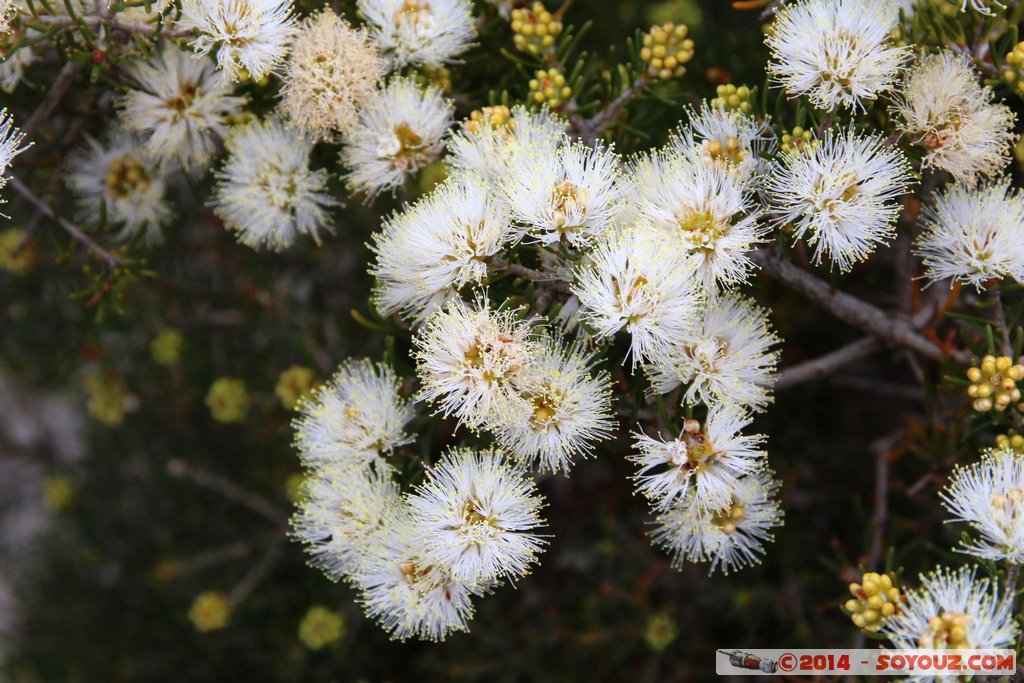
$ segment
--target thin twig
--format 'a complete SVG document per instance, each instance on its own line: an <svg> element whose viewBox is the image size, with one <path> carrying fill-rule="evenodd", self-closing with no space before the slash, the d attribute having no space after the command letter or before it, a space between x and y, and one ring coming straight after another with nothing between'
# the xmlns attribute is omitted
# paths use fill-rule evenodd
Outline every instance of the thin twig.
<svg viewBox="0 0 1024 683"><path fill-rule="evenodd" d="M116 268L119 264L117 257L98 245L95 241L70 222L54 213L52 208L38 197L25 185L18 178L12 176L7 179L11 187L46 216L54 221L71 236L99 257L111 268Z"/></svg>
<svg viewBox="0 0 1024 683"><path fill-rule="evenodd" d="M228 598L233 608L237 607L269 574L283 553L283 546L286 537L280 536L263 556L228 594Z"/></svg>
<svg viewBox="0 0 1024 683"><path fill-rule="evenodd" d="M574 121L574 126L580 138L588 145L593 144L597 139L611 124L618 115L623 106L649 84L651 79L649 72L645 71L636 78L632 85L624 90L613 100L593 116L587 119L578 119Z"/></svg>
<svg viewBox="0 0 1024 683"><path fill-rule="evenodd" d="M995 322L1000 335L1000 355L1009 357L1013 355L1013 350L1009 328L1006 317L1001 294L998 288L993 288Z"/></svg>
<svg viewBox="0 0 1024 683"><path fill-rule="evenodd" d="M75 78L84 65L74 62L68 62L63 67L50 86L45 98L28 119L22 130L27 139L32 139L32 135L41 123L47 119L51 114L73 83Z"/></svg>
<svg viewBox="0 0 1024 683"><path fill-rule="evenodd" d="M760 250L751 255L767 275L805 296L844 322L863 330L890 343L910 348L934 360L943 360L947 355L944 351L919 333L909 321L892 315L854 296L834 289L826 282L777 255L765 250ZM966 362L968 354L957 350L950 350L948 356L959 362Z"/></svg>
<svg viewBox="0 0 1024 683"><path fill-rule="evenodd" d="M203 487L216 492L266 518L278 526L283 527L287 521L287 516L274 505L259 495L249 492L223 477L189 465L180 459L172 459L167 464L167 472L173 476L180 478L185 477Z"/></svg>
<svg viewBox="0 0 1024 683"><path fill-rule="evenodd" d="M874 509L872 523L872 540L866 566L871 570L876 570L881 559L882 547L888 512L888 503L889 453L902 437L902 432L897 432L877 441L873 445L875 460L875 472Z"/></svg>
<svg viewBox="0 0 1024 683"><path fill-rule="evenodd" d="M774 387L777 392L803 383L822 379L831 375L843 367L856 362L873 354L883 348L884 344L878 337L870 336L860 339L822 356L795 365L782 370Z"/></svg>
<svg viewBox="0 0 1024 683"><path fill-rule="evenodd" d="M83 23L88 26L95 27L102 25L108 25L112 30L130 34L150 34L170 38L189 38L195 36L191 30L168 28L140 22L133 22L103 15L88 15L76 17L43 15L27 18L28 23L35 22L48 26L64 28L73 28Z"/></svg>

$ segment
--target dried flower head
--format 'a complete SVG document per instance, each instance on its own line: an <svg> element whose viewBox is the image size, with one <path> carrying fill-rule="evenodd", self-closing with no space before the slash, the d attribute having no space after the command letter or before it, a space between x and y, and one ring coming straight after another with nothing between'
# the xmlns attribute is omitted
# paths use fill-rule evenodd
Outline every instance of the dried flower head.
<svg viewBox="0 0 1024 683"><path fill-rule="evenodd" d="M283 79L281 109L290 121L317 140L327 140L335 133L345 133L355 124L358 110L373 94L385 71L385 65L374 43L363 29L355 29L327 8L304 20L295 38Z"/></svg>

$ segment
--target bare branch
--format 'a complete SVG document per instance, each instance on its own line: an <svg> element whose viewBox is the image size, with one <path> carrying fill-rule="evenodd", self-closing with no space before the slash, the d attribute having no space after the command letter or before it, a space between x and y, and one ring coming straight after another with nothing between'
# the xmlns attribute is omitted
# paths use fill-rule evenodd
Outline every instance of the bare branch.
<svg viewBox="0 0 1024 683"><path fill-rule="evenodd" d="M580 138L588 145L593 144L602 133L608 128L618 115L623 106L648 85L651 80L651 76L646 70L636 78L632 85L624 90L613 100L593 116L587 119L574 119L574 126Z"/></svg>
<svg viewBox="0 0 1024 683"><path fill-rule="evenodd" d="M103 260L111 268L116 268L119 264L117 257L98 245L95 241L77 227L65 219L57 215L50 206L38 197L23 183L16 177L11 176L7 179L11 187L46 216L56 222L72 237Z"/></svg>
<svg viewBox="0 0 1024 683"><path fill-rule="evenodd" d="M53 26L63 28L73 28L83 23L91 27L106 25L112 30L128 34L148 34L177 39L194 37L192 30L177 29L140 22L133 22L102 15L88 15L76 17L62 16L40 15L28 18L27 21L34 22L47 26Z"/></svg>
<svg viewBox="0 0 1024 683"><path fill-rule="evenodd" d="M23 134L29 139L41 123L49 117L72 84L83 65L73 62L68 62L63 67L52 83L43 101L31 115L22 130Z"/></svg>
<svg viewBox="0 0 1024 683"><path fill-rule="evenodd" d="M831 375L844 367L869 356L882 349L884 344L878 337L868 336L846 345L825 355L798 364L782 370L774 387L776 391L781 391L803 383L823 379Z"/></svg>
<svg viewBox="0 0 1024 683"><path fill-rule="evenodd" d="M266 518L278 526L283 527L287 520L287 516L275 506L265 499L238 486L232 482L220 476L201 469L192 467L180 459L172 459L167 464L167 470L170 475L179 478L186 478L203 487L216 492Z"/></svg>
<svg viewBox="0 0 1024 683"><path fill-rule="evenodd" d="M952 350L947 354L939 347L919 333L908 319L892 315L854 296L834 289L830 285L792 263L766 250L761 250L752 254L752 258L758 263L766 274L805 296L838 318L889 343L910 348L933 360L944 360L947 356L959 362L966 362L968 354L959 350Z"/></svg>

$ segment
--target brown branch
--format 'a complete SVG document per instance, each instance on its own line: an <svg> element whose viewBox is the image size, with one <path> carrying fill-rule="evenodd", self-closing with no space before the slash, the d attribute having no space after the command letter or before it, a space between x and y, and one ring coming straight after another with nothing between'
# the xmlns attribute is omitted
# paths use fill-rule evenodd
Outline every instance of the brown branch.
<svg viewBox="0 0 1024 683"><path fill-rule="evenodd" d="M38 197L25 185L17 178L12 176L7 179L12 188L47 217L54 221L72 237L100 258L111 268L116 268L119 264L117 257L98 245L95 241L70 222L56 214L50 206Z"/></svg>
<svg viewBox="0 0 1024 683"><path fill-rule="evenodd" d="M826 282L777 255L764 250L752 253L753 259L767 275L803 295L841 320L889 343L910 348L933 360L944 360L947 355L943 350L918 332L910 321L890 314L856 297L833 288ZM951 350L947 356L959 362L966 362L969 355L962 351Z"/></svg>
<svg viewBox="0 0 1024 683"><path fill-rule="evenodd" d="M198 485L221 494L226 498L247 508L273 522L276 526L283 527L287 521L287 516L275 506L265 499L238 486L232 482L220 476L201 469L192 467L180 459L172 459L167 464L167 470L170 475L179 478L188 478Z"/></svg>
<svg viewBox="0 0 1024 683"><path fill-rule="evenodd" d="M1011 341L1009 328L1006 317L1001 294L998 288L993 288L994 304L994 312L995 322L1000 335L999 344L1000 355L1010 357L1013 353L1013 347Z"/></svg>
<svg viewBox="0 0 1024 683"><path fill-rule="evenodd" d="M149 34L178 39L194 37L194 33L190 30L169 28L141 22L133 22L102 15L88 15L76 17L64 16L39 15L27 18L27 23L36 22L45 26L64 28L74 28L82 23L91 27L106 25L112 30L128 34Z"/></svg>
<svg viewBox="0 0 1024 683"><path fill-rule="evenodd" d="M807 382L823 379L831 375L843 367L856 362L873 354L883 348L884 344L878 337L868 336L846 345L825 355L795 365L782 370L774 386L776 391L782 391L788 388Z"/></svg>
<svg viewBox="0 0 1024 683"><path fill-rule="evenodd" d="M29 139L42 122L48 118L71 86L83 65L75 62L68 62L63 67L52 83L43 102L37 107L28 120L22 130L23 134Z"/></svg>

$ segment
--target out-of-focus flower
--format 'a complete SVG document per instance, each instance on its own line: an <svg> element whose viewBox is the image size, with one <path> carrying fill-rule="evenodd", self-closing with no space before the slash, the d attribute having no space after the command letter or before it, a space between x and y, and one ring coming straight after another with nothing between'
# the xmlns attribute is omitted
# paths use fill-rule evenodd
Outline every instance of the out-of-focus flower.
<svg viewBox="0 0 1024 683"><path fill-rule="evenodd" d="M204 633L222 629L227 626L231 616L232 608L230 601L226 595L217 591L206 591L198 595L194 600L188 612L188 617L197 631Z"/></svg>
<svg viewBox="0 0 1024 683"><path fill-rule="evenodd" d="M95 225L104 215L109 223L122 226L117 237L122 240L138 239L142 244L152 245L163 241L162 227L168 223L174 214L166 198L166 185L164 172L145 154L139 153L144 149L141 139L133 134L117 132L106 145L93 138L88 138L85 146L72 155L68 161L67 184L76 195L82 220Z"/></svg>
<svg viewBox="0 0 1024 683"><path fill-rule="evenodd" d="M0 233L0 270L14 275L22 275L29 272L38 262L39 252L35 241L30 239L27 232L20 228L8 228Z"/></svg>
<svg viewBox="0 0 1024 683"><path fill-rule="evenodd" d="M250 398L244 381L239 379L227 377L222 377L215 380L208 391L205 402L212 416L216 421L224 423L239 423L245 421L250 404Z"/></svg>
<svg viewBox="0 0 1024 683"><path fill-rule="evenodd" d="M128 400L128 391L120 377L112 372L96 371L86 376L84 385L88 398L87 406L90 414L98 421L108 426L118 426L124 421Z"/></svg>
<svg viewBox="0 0 1024 683"><path fill-rule="evenodd" d="M184 344L184 338L180 331L172 328L168 328L160 331L154 338L150 344L150 350L153 360L160 365L165 366L170 366L176 363L180 360Z"/></svg>
<svg viewBox="0 0 1024 683"><path fill-rule="evenodd" d="M161 164L179 164L188 172L199 170L214 152L217 139L226 134L228 117L235 115L246 102L246 98L232 96L230 87L221 74L216 73L210 64L193 59L173 44L166 44L149 60L136 63L130 67L127 77L137 85L118 100L121 122L126 130L136 133L145 140L145 151Z"/></svg>
<svg viewBox="0 0 1024 683"><path fill-rule="evenodd" d="M310 395L317 382L316 375L313 370L304 366L294 365L280 372L275 388L275 393L286 410L292 410L302 398Z"/></svg>
<svg viewBox="0 0 1024 683"><path fill-rule="evenodd" d="M54 512L60 512L68 508L76 498L76 489L73 481L66 477L56 476L58 477L48 477L44 482L42 495L44 503L48 509Z"/></svg>
<svg viewBox="0 0 1024 683"><path fill-rule="evenodd" d="M340 641L345 631L345 624L343 616L321 605L315 605L308 610L299 625L298 636L302 643L311 650L319 650Z"/></svg>
<svg viewBox="0 0 1024 683"><path fill-rule="evenodd" d="M221 170L216 173L218 182L210 203L227 228L236 233L240 242L254 248L265 247L281 250L291 246L299 234L309 235L319 244L321 230L331 231L330 208L340 204L327 191L328 172L324 169L312 170L309 165L314 142L304 138L276 118L241 126L233 131L226 144L229 155Z"/></svg>

